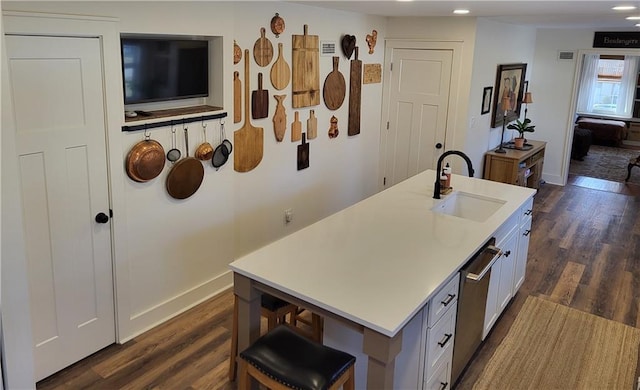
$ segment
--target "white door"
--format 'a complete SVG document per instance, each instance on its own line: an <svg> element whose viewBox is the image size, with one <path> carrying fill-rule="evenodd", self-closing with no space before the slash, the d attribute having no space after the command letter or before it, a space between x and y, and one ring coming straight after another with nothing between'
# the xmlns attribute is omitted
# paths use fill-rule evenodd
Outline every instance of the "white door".
<svg viewBox="0 0 640 390"><path fill-rule="evenodd" d="M394 48L390 50L392 67L389 83L389 111L388 130L382 134L387 139L382 142L387 147L383 153L384 165L384 186L391 186L426 169L435 168L437 160L441 153L445 142L453 56L453 50L416 49Z"/></svg>
<svg viewBox="0 0 640 390"><path fill-rule="evenodd" d="M95 38L48 37L38 36L6 36L12 98L14 107L27 256L36 376L39 380L114 342L115 336L110 223L96 223L96 215L101 212L109 215L104 106L100 39Z"/></svg>

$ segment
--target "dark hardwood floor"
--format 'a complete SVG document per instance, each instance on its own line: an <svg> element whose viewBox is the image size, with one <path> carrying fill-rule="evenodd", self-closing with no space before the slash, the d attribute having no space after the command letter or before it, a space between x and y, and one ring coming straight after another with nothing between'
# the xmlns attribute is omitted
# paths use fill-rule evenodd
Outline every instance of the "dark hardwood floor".
<svg viewBox="0 0 640 390"><path fill-rule="evenodd" d="M457 389L470 389L505 336L528 295L542 296L564 305L640 328L640 187L616 183L605 183L572 177L568 186L543 185L535 197L532 234L525 282L479 350L458 384ZM227 377L232 309L232 292L228 291L149 331L123 345L113 345L38 383L37 389L233 389L235 385L228 382Z"/></svg>

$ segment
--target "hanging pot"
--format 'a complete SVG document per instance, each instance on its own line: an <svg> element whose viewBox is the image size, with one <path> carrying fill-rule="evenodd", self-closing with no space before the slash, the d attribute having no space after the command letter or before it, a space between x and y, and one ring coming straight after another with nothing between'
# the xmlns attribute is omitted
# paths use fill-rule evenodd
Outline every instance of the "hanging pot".
<svg viewBox="0 0 640 390"><path fill-rule="evenodd" d="M226 163L230 154L232 149L232 145L230 141L226 137L223 121L220 125L220 143L216 148L213 154L212 160L212 164L217 170Z"/></svg>
<svg viewBox="0 0 640 390"><path fill-rule="evenodd" d="M133 180L137 182L146 182L155 178L162 172L165 164L165 153L161 144L154 140L150 139L150 135L145 131L145 139L139 142L133 146L126 157L125 168L127 175Z"/></svg>
<svg viewBox="0 0 640 390"><path fill-rule="evenodd" d="M188 131L186 126L184 130L185 139L186 157L176 162L167 176L166 185L166 189L170 196L176 199L185 199L193 195L198 189L203 181L204 173L204 168L201 162L194 157L189 157L188 136Z"/></svg>
<svg viewBox="0 0 640 390"><path fill-rule="evenodd" d="M211 159L213 155L214 150L211 144L207 142L206 131L206 123L203 122L202 125L204 137L204 142L200 144L196 150L195 157L200 160L205 161Z"/></svg>

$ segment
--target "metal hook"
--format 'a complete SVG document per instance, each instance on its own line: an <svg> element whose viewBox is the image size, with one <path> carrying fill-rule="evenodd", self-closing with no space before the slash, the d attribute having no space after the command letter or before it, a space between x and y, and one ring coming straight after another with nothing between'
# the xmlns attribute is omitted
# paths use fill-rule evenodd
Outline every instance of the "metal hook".
<svg viewBox="0 0 640 390"><path fill-rule="evenodd" d="M145 140L149 140L150 138L150 133L149 133L147 128L147 124L144 124L144 132Z"/></svg>

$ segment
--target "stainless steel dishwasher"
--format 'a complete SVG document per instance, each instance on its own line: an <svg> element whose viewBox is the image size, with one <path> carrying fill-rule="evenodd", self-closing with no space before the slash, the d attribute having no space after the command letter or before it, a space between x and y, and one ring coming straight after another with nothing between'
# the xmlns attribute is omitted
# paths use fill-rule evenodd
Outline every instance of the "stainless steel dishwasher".
<svg viewBox="0 0 640 390"><path fill-rule="evenodd" d="M500 249L494 246L496 238L492 237L461 269L461 281L459 289L459 293L452 367L451 380L452 385L456 383L460 375L482 341L486 302L492 266L502 253Z"/></svg>

